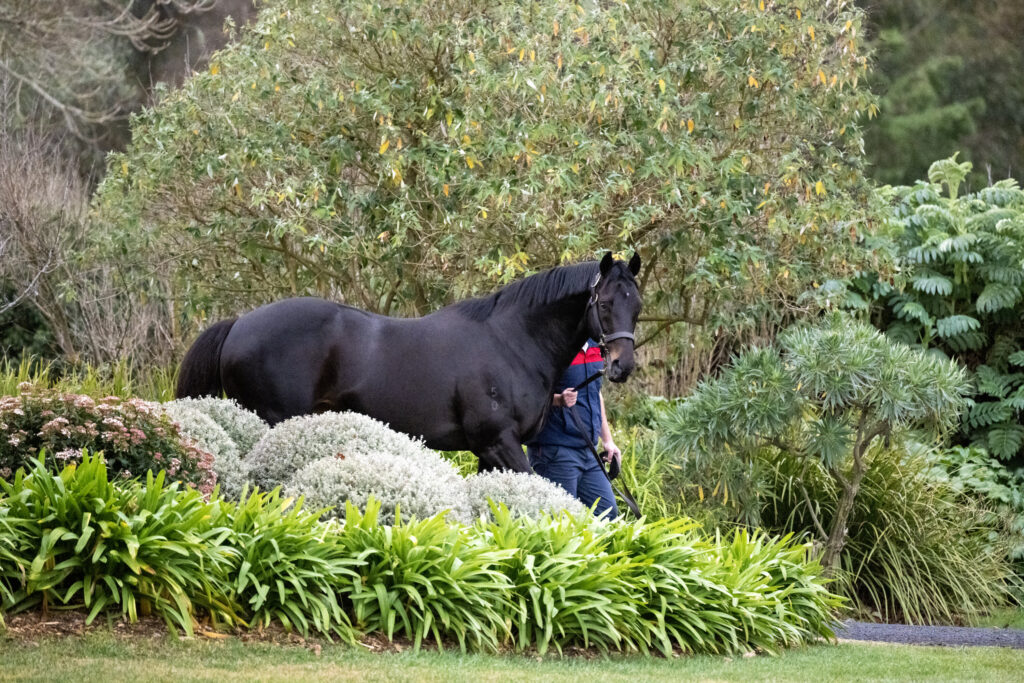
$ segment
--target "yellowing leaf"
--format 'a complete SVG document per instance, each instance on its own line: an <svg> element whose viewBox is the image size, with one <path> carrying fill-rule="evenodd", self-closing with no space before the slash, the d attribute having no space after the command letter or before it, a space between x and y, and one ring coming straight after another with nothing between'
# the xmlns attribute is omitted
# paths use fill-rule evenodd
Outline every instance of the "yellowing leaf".
<svg viewBox="0 0 1024 683"><path fill-rule="evenodd" d="M449 197L449 185L444 183L443 188L443 193L445 197Z"/></svg>
<svg viewBox="0 0 1024 683"><path fill-rule="evenodd" d="M808 34L813 42L815 39L815 32L813 26L808 26Z"/></svg>
<svg viewBox="0 0 1024 683"><path fill-rule="evenodd" d="M556 19L553 23L553 35L557 37L559 32L559 23Z"/></svg>
<svg viewBox="0 0 1024 683"><path fill-rule="evenodd" d="M796 12L796 16L798 20L802 18L802 15L801 10L797 9Z"/></svg>
<svg viewBox="0 0 1024 683"><path fill-rule="evenodd" d="M824 72L824 71L819 69L818 76L819 80L823 85L827 85L827 78Z"/></svg>
<svg viewBox="0 0 1024 683"><path fill-rule="evenodd" d="M519 56L518 57L519 61L523 61L525 54L525 49L521 48L519 52Z"/></svg>
<svg viewBox="0 0 1024 683"><path fill-rule="evenodd" d="M702 486L698 485L698 493L699 499L702 503L704 500L704 492Z"/></svg>
<svg viewBox="0 0 1024 683"><path fill-rule="evenodd" d="M220 67L219 64L214 63L216 64L211 65L210 70L211 75L218 75L220 71Z"/></svg>
<svg viewBox="0 0 1024 683"><path fill-rule="evenodd" d="M826 190L823 182L819 180L815 184L815 193L820 196L825 194Z"/></svg>
<svg viewBox="0 0 1024 683"><path fill-rule="evenodd" d="M560 70L562 67L562 59L561 55L558 55L556 60L557 68Z"/></svg>
<svg viewBox="0 0 1024 683"><path fill-rule="evenodd" d="M488 215L486 209L481 208L481 214L482 218L486 219Z"/></svg>
<svg viewBox="0 0 1024 683"><path fill-rule="evenodd" d="M535 57L536 57L535 51L531 49L529 54L531 63L532 62L535 61Z"/></svg>
<svg viewBox="0 0 1024 683"><path fill-rule="evenodd" d="M760 0L759 5L759 10L763 12L765 11L765 4L764 0Z"/></svg>
<svg viewBox="0 0 1024 683"><path fill-rule="evenodd" d="M390 142L386 137L379 148L379 154L384 154L390 146Z"/></svg>
<svg viewBox="0 0 1024 683"><path fill-rule="evenodd" d="M748 76L748 86L752 87L757 88L759 87L759 83L753 75L749 75L751 76Z"/></svg>
<svg viewBox="0 0 1024 683"><path fill-rule="evenodd" d="M662 94L664 94L666 89L666 85L664 79L659 79L659 88Z"/></svg>
<svg viewBox="0 0 1024 683"><path fill-rule="evenodd" d="M467 155L466 158L466 162L468 167L472 170L474 167L474 162L472 157Z"/></svg>
<svg viewBox="0 0 1024 683"><path fill-rule="evenodd" d="M694 129L694 120L691 118L692 119L688 119L686 125L687 125L687 129L689 133L692 133Z"/></svg>

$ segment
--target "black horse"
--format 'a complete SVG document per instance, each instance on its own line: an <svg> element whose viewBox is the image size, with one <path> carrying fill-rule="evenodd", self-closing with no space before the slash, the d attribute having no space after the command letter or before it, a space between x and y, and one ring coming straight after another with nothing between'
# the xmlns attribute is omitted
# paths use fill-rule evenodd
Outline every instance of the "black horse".
<svg viewBox="0 0 1024 683"><path fill-rule="evenodd" d="M176 393L179 398L226 394L273 424L294 416L333 410L351 410L379 419L399 431L423 438L429 447L441 450L470 450L478 456L481 469L531 470L520 444L539 431L551 401L554 383L589 336L606 346L607 378L622 383L633 370L634 327L642 305L635 278L641 266L638 254L627 263L613 259L610 252L600 261L553 268L509 285L489 296L460 302L418 319L390 318L317 298L294 298L271 303L236 319L217 322L198 337L183 360Z"/></svg>

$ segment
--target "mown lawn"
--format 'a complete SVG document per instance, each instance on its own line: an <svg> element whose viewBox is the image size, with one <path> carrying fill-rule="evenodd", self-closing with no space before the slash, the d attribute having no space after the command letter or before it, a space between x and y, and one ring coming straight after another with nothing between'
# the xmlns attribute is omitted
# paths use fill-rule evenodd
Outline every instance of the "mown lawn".
<svg viewBox="0 0 1024 683"><path fill-rule="evenodd" d="M267 681L325 680L396 681L582 681L586 682L688 680L738 681L832 681L853 680L1020 681L1024 670L1024 651L992 648L952 649L844 643L833 646L825 645L790 651L779 657L696 657L673 659L634 657L579 658L468 655L428 652L376 653L344 646L325 645L318 653L306 646L246 643L233 639L212 641L157 639L121 639L104 632L66 639L49 638L37 642L5 641L0 634L0 680L146 681L150 680Z"/></svg>

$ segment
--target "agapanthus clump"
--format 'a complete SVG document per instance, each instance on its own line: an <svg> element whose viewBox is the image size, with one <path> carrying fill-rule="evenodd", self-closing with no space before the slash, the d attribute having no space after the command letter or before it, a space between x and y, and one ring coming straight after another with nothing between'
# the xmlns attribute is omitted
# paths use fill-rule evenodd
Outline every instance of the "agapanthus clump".
<svg viewBox="0 0 1024 683"><path fill-rule="evenodd" d="M578 519L587 513L586 507L577 499L572 496L562 487L536 474L505 471L493 471L473 475L465 480L470 503L474 517L482 516L486 518L491 516L490 501L504 504L514 516L523 516L538 519L544 514L556 515L566 510Z"/></svg>
<svg viewBox="0 0 1024 683"><path fill-rule="evenodd" d="M178 427L152 403L133 398L125 400L115 396L96 399L83 395L64 393L25 382L18 386L18 395L0 397L0 476L8 477L44 452L48 466L56 470L81 460L81 451L103 452L109 471L120 477L142 476L148 471L166 470L170 479L191 484L206 493L211 492L217 479L213 469L213 456L182 437Z"/></svg>
<svg viewBox="0 0 1024 683"><path fill-rule="evenodd" d="M224 429L207 414L191 403L180 401L173 401L160 405L161 410L173 420L184 436L190 439L197 447L213 455L213 469L217 476L221 497L237 501L247 481L247 471L240 457L239 448Z"/></svg>
<svg viewBox="0 0 1024 683"><path fill-rule="evenodd" d="M269 425L253 412L244 408L233 399L206 397L201 398L182 398L166 403L164 407L177 406L187 406L204 414L223 429L226 434L236 445L239 457L244 458L269 429Z"/></svg>

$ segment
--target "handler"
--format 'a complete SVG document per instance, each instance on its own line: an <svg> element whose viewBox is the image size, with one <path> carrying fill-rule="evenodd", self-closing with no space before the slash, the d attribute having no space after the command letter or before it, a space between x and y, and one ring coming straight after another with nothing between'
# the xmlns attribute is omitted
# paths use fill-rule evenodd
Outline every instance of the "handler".
<svg viewBox="0 0 1024 683"><path fill-rule="evenodd" d="M599 346L592 340L588 340L558 381L544 428L526 446L530 464L536 473L560 485L589 507L596 502L595 515L601 515L608 511L607 518L613 519L619 515L610 483L569 413L568 408L574 406L583 425L590 430L590 443L596 444L599 435L609 462L613 458L621 460L621 452L613 441L601 394L601 378L592 381L577 392L575 388L604 367L604 361Z"/></svg>

